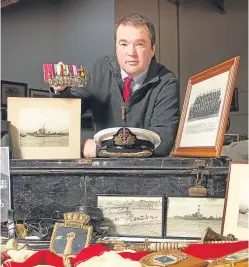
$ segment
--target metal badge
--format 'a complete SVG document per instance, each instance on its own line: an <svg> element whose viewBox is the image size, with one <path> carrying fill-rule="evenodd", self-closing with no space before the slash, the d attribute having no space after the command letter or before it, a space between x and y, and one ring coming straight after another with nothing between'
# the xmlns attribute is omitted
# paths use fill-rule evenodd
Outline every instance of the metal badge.
<svg viewBox="0 0 249 267"><path fill-rule="evenodd" d="M149 267L153 267L151 266L158 267L165 267L176 264L188 258L187 254L181 253L172 253L166 254L162 252L160 253L156 253L156 255L146 256L141 260L142 266Z"/></svg>
<svg viewBox="0 0 249 267"><path fill-rule="evenodd" d="M165 267L179 262L179 261L178 257L174 256L170 254L168 255L161 255L153 257L152 257L151 261L157 265L158 266L160 266Z"/></svg>
<svg viewBox="0 0 249 267"><path fill-rule="evenodd" d="M226 256L223 258L225 262L230 263L236 263L246 261L248 260L248 252L239 252Z"/></svg>
<svg viewBox="0 0 249 267"><path fill-rule="evenodd" d="M117 134L116 134L113 136L114 144L115 145L119 146L134 145L137 138L136 137L128 128L122 128L118 130Z"/></svg>

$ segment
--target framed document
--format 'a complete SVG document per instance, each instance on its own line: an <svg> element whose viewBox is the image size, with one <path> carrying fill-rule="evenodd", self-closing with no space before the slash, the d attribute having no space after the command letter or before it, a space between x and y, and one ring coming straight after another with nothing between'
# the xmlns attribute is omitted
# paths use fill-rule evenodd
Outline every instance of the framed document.
<svg viewBox="0 0 249 267"><path fill-rule="evenodd" d="M80 158L80 127L81 105L81 99L45 98L34 98L8 97L8 119L11 123L10 132L12 137L13 151L13 157L16 159L61 159Z"/></svg>
<svg viewBox="0 0 249 267"><path fill-rule="evenodd" d="M21 83L17 82L7 81L1 80L1 107L7 107L7 101L8 97L26 97L27 95L27 88L29 86L25 83Z"/></svg>
<svg viewBox="0 0 249 267"><path fill-rule="evenodd" d="M230 162L230 167L227 185L226 192L225 204L223 213L222 228L222 234L225 235L231 234L235 236L239 240L248 240L249 232L248 218L249 212L248 196L249 194L249 167L248 162Z"/></svg>
<svg viewBox="0 0 249 267"><path fill-rule="evenodd" d="M227 125L234 88L239 62L239 57L235 57L227 61L189 78L182 113L173 154L175 156L202 157L220 157Z"/></svg>

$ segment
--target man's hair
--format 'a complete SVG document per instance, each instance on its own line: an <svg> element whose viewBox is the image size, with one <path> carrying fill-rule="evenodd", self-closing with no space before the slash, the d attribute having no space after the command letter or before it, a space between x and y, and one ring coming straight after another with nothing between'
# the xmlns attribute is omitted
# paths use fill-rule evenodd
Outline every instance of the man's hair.
<svg viewBox="0 0 249 267"><path fill-rule="evenodd" d="M135 27L143 26L147 26L149 30L150 36L150 38L152 46L154 45L156 41L156 37L154 25L153 24L149 19L142 15L137 13L133 13L128 16L121 19L120 19L116 25L115 34L115 39L116 41L116 36L117 30L120 25L131 25Z"/></svg>

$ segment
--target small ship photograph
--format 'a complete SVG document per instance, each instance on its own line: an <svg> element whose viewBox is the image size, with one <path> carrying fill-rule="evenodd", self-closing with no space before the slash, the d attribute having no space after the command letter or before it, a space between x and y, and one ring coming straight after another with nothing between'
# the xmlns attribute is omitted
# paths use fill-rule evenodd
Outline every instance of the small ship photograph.
<svg viewBox="0 0 249 267"><path fill-rule="evenodd" d="M190 237L196 238L200 237L207 227L211 227L216 233L221 233L221 229L222 219L224 204L224 198L185 198L171 197L168 198L167 209L166 232L167 237Z"/></svg>
<svg viewBox="0 0 249 267"><path fill-rule="evenodd" d="M69 147L69 135L70 115L70 111L58 108L47 108L43 109L33 108L24 108L20 110L19 117L20 141L20 147Z"/></svg>
<svg viewBox="0 0 249 267"><path fill-rule="evenodd" d="M98 196L98 207L102 209L104 217L110 226L109 235L114 236L135 236L158 237L162 237L163 219L162 214L163 216L163 204L162 197L145 197L123 196Z"/></svg>

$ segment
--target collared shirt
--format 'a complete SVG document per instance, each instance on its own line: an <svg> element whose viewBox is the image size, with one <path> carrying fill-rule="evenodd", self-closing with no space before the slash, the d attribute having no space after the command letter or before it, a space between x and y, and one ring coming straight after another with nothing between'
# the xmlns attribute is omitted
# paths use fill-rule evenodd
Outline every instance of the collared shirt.
<svg viewBox="0 0 249 267"><path fill-rule="evenodd" d="M131 94L132 94L138 89L141 87L146 77L148 72L148 67L147 69L138 75L134 77L133 76L133 80L130 86L131 86ZM121 69L121 76L123 81L125 80L123 79L129 76L125 71ZM54 94L58 94L60 92L54 89Z"/></svg>
<svg viewBox="0 0 249 267"><path fill-rule="evenodd" d="M138 75L134 77L133 76L133 80L131 84L131 93L133 93L142 86L143 83L147 75L148 69L147 69ZM129 76L125 71L121 69L121 75L124 82L124 78L128 77Z"/></svg>

